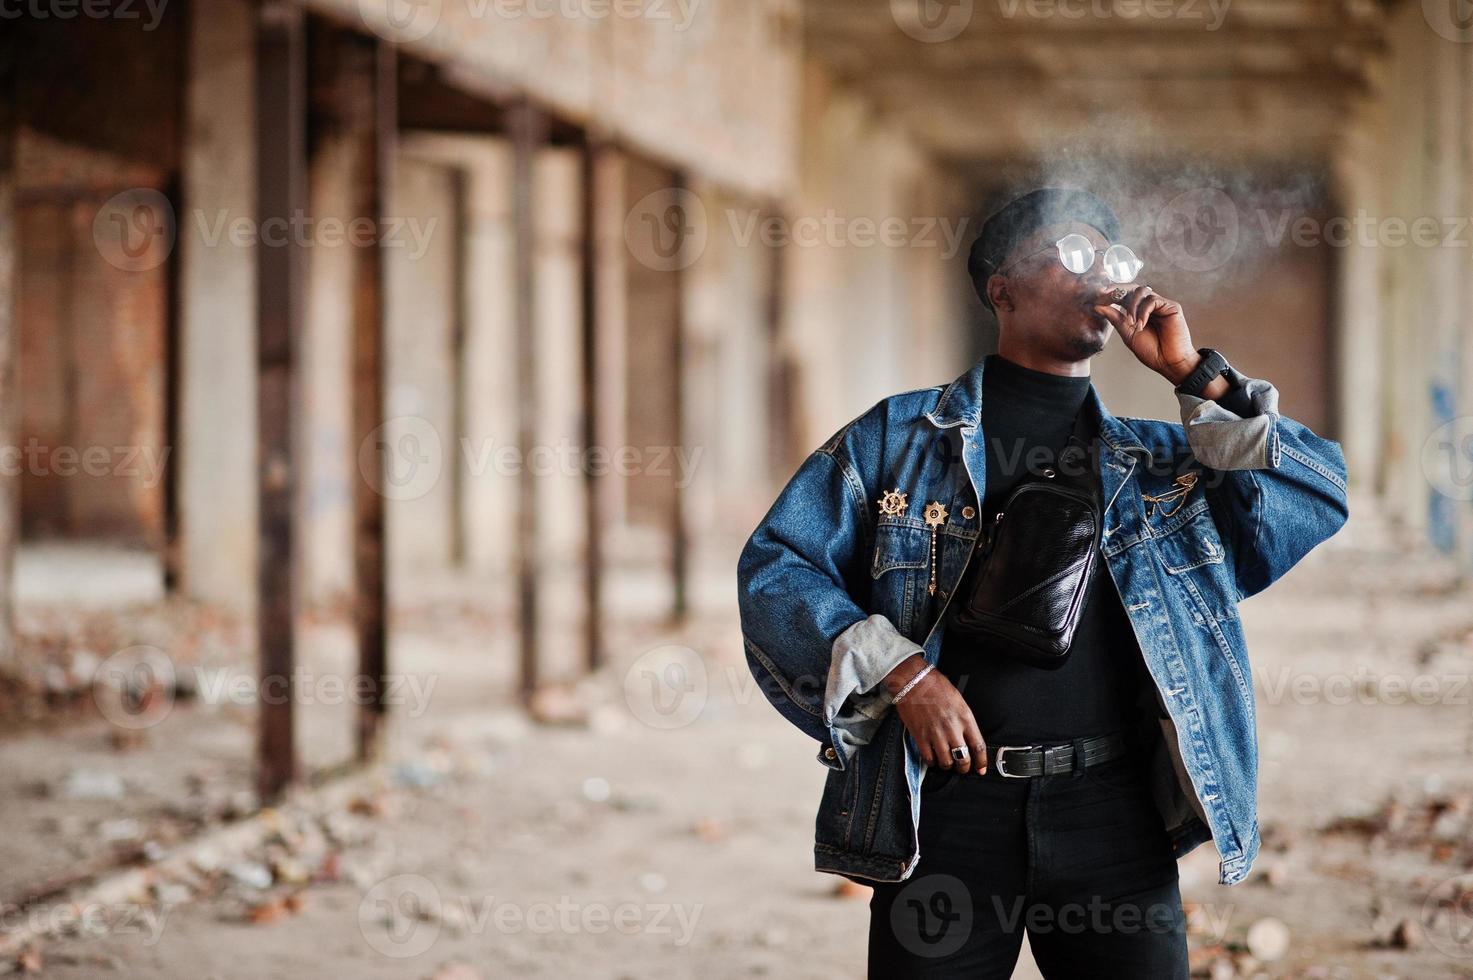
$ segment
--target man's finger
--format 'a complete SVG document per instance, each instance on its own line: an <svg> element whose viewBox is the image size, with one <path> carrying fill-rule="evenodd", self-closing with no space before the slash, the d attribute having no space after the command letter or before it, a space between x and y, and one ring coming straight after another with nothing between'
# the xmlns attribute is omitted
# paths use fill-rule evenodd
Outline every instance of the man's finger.
<svg viewBox="0 0 1473 980"><path fill-rule="evenodd" d="M974 717L969 713L963 720L963 736L970 748L972 759L972 767L979 775L986 772L989 763L987 747Z"/></svg>
<svg viewBox="0 0 1473 980"><path fill-rule="evenodd" d="M962 724L954 724L951 729L951 734L949 738L950 746L949 751L960 747L963 751L963 757L956 761L956 768L959 773L966 774L970 772L972 767L971 744L966 737Z"/></svg>
<svg viewBox="0 0 1473 980"><path fill-rule="evenodd" d="M1122 304L1133 320L1140 321L1144 319L1141 310L1150 297L1154 295L1148 285L1142 285L1135 288L1125 299Z"/></svg>
<svg viewBox="0 0 1473 980"><path fill-rule="evenodd" d="M933 735L933 752L937 759L937 766L942 769L951 770L955 764L950 754L950 748L947 737L942 730L937 730Z"/></svg>
<svg viewBox="0 0 1473 980"><path fill-rule="evenodd" d="M1155 312L1164 308L1168 305L1166 300L1158 294L1152 294L1143 305L1140 314L1138 318L1142 325L1146 324Z"/></svg>
<svg viewBox="0 0 1473 980"><path fill-rule="evenodd" d="M1098 305L1094 307L1094 311L1105 317L1122 337L1128 342L1136 331L1128 322L1128 318L1126 314L1112 306L1104 306Z"/></svg>
<svg viewBox="0 0 1473 980"><path fill-rule="evenodd" d="M1119 328L1126 315L1119 309L1112 305L1097 304L1093 308L1094 312L1104 317L1113 325Z"/></svg>

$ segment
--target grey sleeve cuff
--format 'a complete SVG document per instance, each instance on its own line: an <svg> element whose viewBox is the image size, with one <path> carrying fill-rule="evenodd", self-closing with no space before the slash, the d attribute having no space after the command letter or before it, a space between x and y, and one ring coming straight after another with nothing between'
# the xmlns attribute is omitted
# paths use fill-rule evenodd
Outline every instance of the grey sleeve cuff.
<svg viewBox="0 0 1473 980"><path fill-rule="evenodd" d="M845 755L844 763L857 748L871 741L891 704L890 694L880 683L891 670L912 655L924 652L923 648L900 633L886 616L874 614L855 623L836 638L833 644L824 700L824 719L834 733L836 744Z"/></svg>
<svg viewBox="0 0 1473 980"><path fill-rule="evenodd" d="M1178 392L1177 396L1188 441L1196 458L1208 467L1219 470L1236 470L1268 468L1275 464L1278 454L1276 423L1279 417L1277 389L1267 380L1245 378L1242 386L1218 402Z"/></svg>

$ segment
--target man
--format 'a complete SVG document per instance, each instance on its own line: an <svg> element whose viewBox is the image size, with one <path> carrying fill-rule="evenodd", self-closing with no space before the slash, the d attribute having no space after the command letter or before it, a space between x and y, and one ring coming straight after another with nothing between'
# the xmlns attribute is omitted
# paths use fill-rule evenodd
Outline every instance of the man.
<svg viewBox="0 0 1473 980"><path fill-rule="evenodd" d="M739 561L740 608L748 665L778 711L821 743L819 758L829 769L816 824L815 867L873 884L869 956L872 976L1010 976L1026 928L1035 959L1048 977L1187 976L1186 945L1175 860L1210 838L1218 851L1222 884L1242 882L1257 853L1255 704L1237 601L1265 589L1346 520L1346 470L1339 446L1278 413L1274 386L1239 374L1215 351L1194 348L1181 305L1134 281L1141 264L1122 242L1113 210L1087 191L1046 188L1021 196L988 219L968 261L974 286L1000 323L999 349L950 384L891 396L842 428L807 458L750 538ZM969 601L1007 495L1024 481L1052 478L1065 446L1082 433L1092 452L1085 470L1104 518L1066 657L1046 670L1022 658L1016 644L958 633L954 605ZM1140 363L1175 387L1184 423L1112 417L1089 380L1090 360L1116 332Z"/></svg>

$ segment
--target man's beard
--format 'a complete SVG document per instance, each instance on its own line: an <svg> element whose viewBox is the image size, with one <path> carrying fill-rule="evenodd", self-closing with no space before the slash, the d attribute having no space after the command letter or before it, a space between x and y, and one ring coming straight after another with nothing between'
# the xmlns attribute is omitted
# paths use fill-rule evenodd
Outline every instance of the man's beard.
<svg viewBox="0 0 1473 980"><path fill-rule="evenodd" d="M1069 360L1083 360L1097 355L1104 350L1108 334L1101 334L1095 335L1074 334L1065 339L1065 347Z"/></svg>

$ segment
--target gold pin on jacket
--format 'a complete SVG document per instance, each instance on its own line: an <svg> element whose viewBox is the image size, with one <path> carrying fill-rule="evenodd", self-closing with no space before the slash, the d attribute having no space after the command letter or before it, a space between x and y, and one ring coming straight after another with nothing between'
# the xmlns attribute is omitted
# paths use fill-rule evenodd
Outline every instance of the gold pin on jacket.
<svg viewBox="0 0 1473 980"><path fill-rule="evenodd" d="M1171 508L1160 507L1162 516L1171 516L1179 510L1198 481L1198 472L1194 471L1177 476L1173 482L1173 488L1160 495L1142 494L1142 499L1149 504L1146 515L1148 519L1154 515L1160 505L1172 504Z"/></svg>
<svg viewBox="0 0 1473 980"><path fill-rule="evenodd" d="M949 514L945 506L940 501L933 501L926 506L923 513L923 521L931 528L930 557L930 580L928 588L928 594L935 595L937 586L937 539L940 527L947 522Z"/></svg>
<svg viewBox="0 0 1473 980"><path fill-rule="evenodd" d="M886 491L878 502L880 513L885 516L895 517L904 514L907 508L907 494L897 489Z"/></svg>

